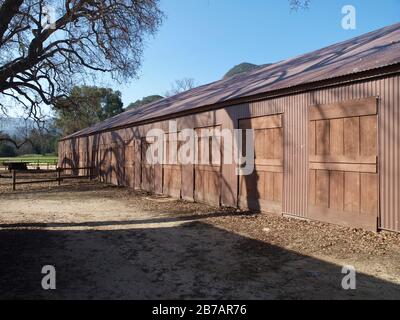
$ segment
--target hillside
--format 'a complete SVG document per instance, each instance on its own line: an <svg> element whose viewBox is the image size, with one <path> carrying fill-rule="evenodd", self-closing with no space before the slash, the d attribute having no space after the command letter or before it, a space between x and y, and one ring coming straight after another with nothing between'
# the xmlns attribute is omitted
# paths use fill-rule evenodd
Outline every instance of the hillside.
<svg viewBox="0 0 400 320"><path fill-rule="evenodd" d="M232 68L224 75L223 79L226 79L238 74L246 72L251 71L259 67L259 66L254 64L248 63L240 63L242 64L237 65Z"/></svg>
<svg viewBox="0 0 400 320"><path fill-rule="evenodd" d="M226 79L242 73L249 72L254 70L258 68L265 67L271 64L255 65L257 64L247 63L246 62L235 66L231 69L224 75L223 79Z"/></svg>

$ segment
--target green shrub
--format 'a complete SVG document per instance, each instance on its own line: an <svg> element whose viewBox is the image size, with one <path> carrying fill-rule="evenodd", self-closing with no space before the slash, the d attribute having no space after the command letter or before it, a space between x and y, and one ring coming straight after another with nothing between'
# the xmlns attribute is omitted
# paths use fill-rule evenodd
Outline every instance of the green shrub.
<svg viewBox="0 0 400 320"><path fill-rule="evenodd" d="M6 144L0 144L0 157L15 157L17 154L14 147L11 146Z"/></svg>

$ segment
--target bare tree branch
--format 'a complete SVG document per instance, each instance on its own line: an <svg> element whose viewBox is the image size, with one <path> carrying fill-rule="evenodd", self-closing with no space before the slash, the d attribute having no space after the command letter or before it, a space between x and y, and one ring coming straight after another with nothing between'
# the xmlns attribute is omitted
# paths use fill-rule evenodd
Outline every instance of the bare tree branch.
<svg viewBox="0 0 400 320"><path fill-rule="evenodd" d="M8 30L10 23L16 14L18 13L19 9L23 2L23 0L4 0L0 8L0 40L2 40L5 33Z"/></svg>
<svg viewBox="0 0 400 320"><path fill-rule="evenodd" d="M0 143L4 143L4 142L12 144L15 148L19 150L20 149L26 144L32 142L28 139L26 139L21 142L18 142L8 137L4 137L0 136Z"/></svg>
<svg viewBox="0 0 400 320"><path fill-rule="evenodd" d="M175 82L171 84L171 89L167 92L165 94L166 97L170 97L189 90L194 88L196 86L195 81L193 78L185 78L181 79L175 80Z"/></svg>
<svg viewBox="0 0 400 320"><path fill-rule="evenodd" d="M99 73L110 73L113 79L123 81L136 77L143 48L144 36L155 33L160 24L163 16L158 7L158 0L0 0L0 96L12 98L25 108L31 115L40 114L39 110L42 104L52 104L61 97L65 97L73 86L88 79L95 79ZM49 22L49 12L54 12L53 20Z"/></svg>

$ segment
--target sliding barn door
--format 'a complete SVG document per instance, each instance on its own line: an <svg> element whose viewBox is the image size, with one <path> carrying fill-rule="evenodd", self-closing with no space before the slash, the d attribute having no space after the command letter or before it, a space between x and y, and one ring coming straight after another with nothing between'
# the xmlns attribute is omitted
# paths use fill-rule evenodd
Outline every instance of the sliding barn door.
<svg viewBox="0 0 400 320"><path fill-rule="evenodd" d="M147 161L147 152L151 146L151 142L150 144L146 139L147 138L142 138L141 143L141 189L150 192L155 192L155 165Z"/></svg>
<svg viewBox="0 0 400 320"><path fill-rule="evenodd" d="M181 189L182 181L181 166L178 160L178 146L179 142L176 134L164 134L165 141L164 146L165 162L163 165L163 194L165 194L175 198L181 198Z"/></svg>
<svg viewBox="0 0 400 320"><path fill-rule="evenodd" d="M112 169L111 182L115 185L120 186L124 185L124 181L125 161L125 148L123 143L121 142L113 142L112 145L111 157L112 157L111 165Z"/></svg>
<svg viewBox="0 0 400 320"><path fill-rule="evenodd" d="M379 190L377 132L377 98L372 98L328 105L311 106L309 116L310 120L309 127L310 154L309 159L309 214L311 218L355 227L376 230L379 204Z"/></svg>
<svg viewBox="0 0 400 320"><path fill-rule="evenodd" d="M100 150L100 157L99 161L101 176L101 181L106 183L110 183L111 181L111 168L112 150L109 146L104 144L105 145L101 145Z"/></svg>
<svg viewBox="0 0 400 320"><path fill-rule="evenodd" d="M239 177L239 207L243 209L252 209L250 210L282 214L283 172L283 115L272 115L263 117L241 120L239 123L239 128L245 130L254 130L255 168L253 174ZM245 155L247 141L245 141L245 131L243 131L243 155Z"/></svg>
<svg viewBox="0 0 400 320"><path fill-rule="evenodd" d="M135 147L134 140L130 141L125 142L124 155L124 177L125 185L133 188L135 185Z"/></svg>
<svg viewBox="0 0 400 320"><path fill-rule="evenodd" d="M212 138L215 134L215 130L219 130L219 126L215 126L215 127L196 129L197 138L196 151L196 157L199 161L199 163L195 165L195 184L194 195L195 201L207 203L213 205L219 206L221 197L221 180L222 176L221 145L217 140Z"/></svg>
<svg viewBox="0 0 400 320"><path fill-rule="evenodd" d="M79 170L79 175L83 176L88 174L88 170L83 168L87 168L88 167L87 154L86 150L81 149L79 152L79 168L82 168L80 169Z"/></svg>

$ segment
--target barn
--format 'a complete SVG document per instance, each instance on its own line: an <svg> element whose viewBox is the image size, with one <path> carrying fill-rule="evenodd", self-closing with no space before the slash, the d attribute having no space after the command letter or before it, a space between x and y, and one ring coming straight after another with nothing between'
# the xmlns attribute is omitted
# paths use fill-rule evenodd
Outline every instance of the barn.
<svg viewBox="0 0 400 320"><path fill-rule="evenodd" d="M59 165L66 168L93 167L94 173L105 182L198 202L248 209L372 230L400 231L400 24L396 24L323 49L193 89L148 105L138 110L131 110L64 138L59 142ZM185 129L200 131L219 129L254 129L255 168L251 175L238 176L236 163L225 163L218 150L212 150L213 161L207 164L151 164L146 161L145 152L151 145L146 134L153 129L162 129L167 137ZM207 145L210 139L199 134L200 142ZM176 121L176 129L169 125L171 120Z"/></svg>

